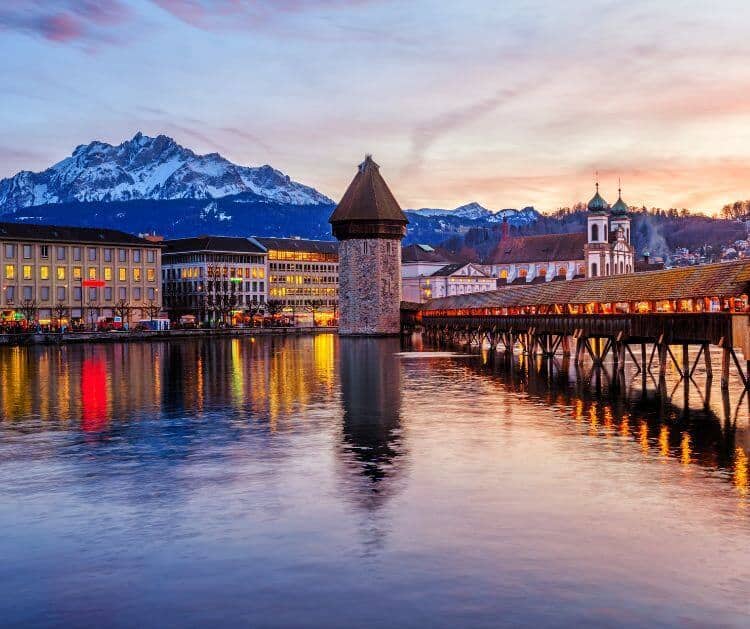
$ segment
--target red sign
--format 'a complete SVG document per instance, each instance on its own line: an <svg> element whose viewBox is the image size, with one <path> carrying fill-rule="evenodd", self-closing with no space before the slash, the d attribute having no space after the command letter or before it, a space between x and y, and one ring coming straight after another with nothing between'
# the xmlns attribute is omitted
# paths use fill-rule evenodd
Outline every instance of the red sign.
<svg viewBox="0 0 750 629"><path fill-rule="evenodd" d="M101 280L84 280L83 282L83 286L86 287L103 287L105 286L105 282Z"/></svg>

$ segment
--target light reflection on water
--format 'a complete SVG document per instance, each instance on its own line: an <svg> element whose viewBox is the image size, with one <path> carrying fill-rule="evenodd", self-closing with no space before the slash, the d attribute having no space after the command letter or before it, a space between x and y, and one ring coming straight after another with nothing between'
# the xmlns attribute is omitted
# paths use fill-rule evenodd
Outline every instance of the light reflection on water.
<svg viewBox="0 0 750 629"><path fill-rule="evenodd" d="M516 360L515 369L491 357L403 352L396 341L319 337L0 349L0 557L0 616L4 624L71 625L198 624L290 626L496 626L500 624L746 625L750 584L750 498L748 494L748 405L735 381L728 401L717 388L684 390L671 375L666 392L629 371L621 393L608 378L564 363Z"/></svg>

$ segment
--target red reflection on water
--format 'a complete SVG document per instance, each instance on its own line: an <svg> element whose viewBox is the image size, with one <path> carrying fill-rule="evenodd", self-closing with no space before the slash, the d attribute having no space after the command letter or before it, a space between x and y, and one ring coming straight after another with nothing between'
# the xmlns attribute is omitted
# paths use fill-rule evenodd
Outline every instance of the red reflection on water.
<svg viewBox="0 0 750 629"><path fill-rule="evenodd" d="M107 403L106 370L105 362L100 359L87 358L83 362L81 380L82 429L87 432L94 432L102 430L107 424Z"/></svg>

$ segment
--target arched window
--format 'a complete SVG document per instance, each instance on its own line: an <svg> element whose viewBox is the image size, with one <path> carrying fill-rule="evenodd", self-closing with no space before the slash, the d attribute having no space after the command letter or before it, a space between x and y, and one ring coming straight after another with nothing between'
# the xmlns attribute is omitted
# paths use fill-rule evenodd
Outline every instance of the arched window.
<svg viewBox="0 0 750 629"><path fill-rule="evenodd" d="M598 273L598 267L597 263L592 263L591 266L591 276L593 277L597 277Z"/></svg>
<svg viewBox="0 0 750 629"><path fill-rule="evenodd" d="M622 261L620 261L620 274L623 274L624 272L624 262Z"/></svg>
<svg viewBox="0 0 750 629"><path fill-rule="evenodd" d="M598 224L594 223L591 227L591 242L597 242L599 239L599 228Z"/></svg>
<svg viewBox="0 0 750 629"><path fill-rule="evenodd" d="M608 262L605 267L605 275L610 275L610 267Z"/></svg>

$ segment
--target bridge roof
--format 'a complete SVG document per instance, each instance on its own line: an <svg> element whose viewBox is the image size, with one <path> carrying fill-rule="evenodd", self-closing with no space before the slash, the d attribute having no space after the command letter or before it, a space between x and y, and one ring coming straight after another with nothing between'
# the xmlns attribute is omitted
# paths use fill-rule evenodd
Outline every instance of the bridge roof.
<svg viewBox="0 0 750 629"><path fill-rule="evenodd" d="M603 303L669 300L709 297L729 297L747 294L750 289L750 261L731 262L622 275L518 286L510 286L499 290L433 299L423 305L423 311L502 307L539 306L543 305Z"/></svg>

